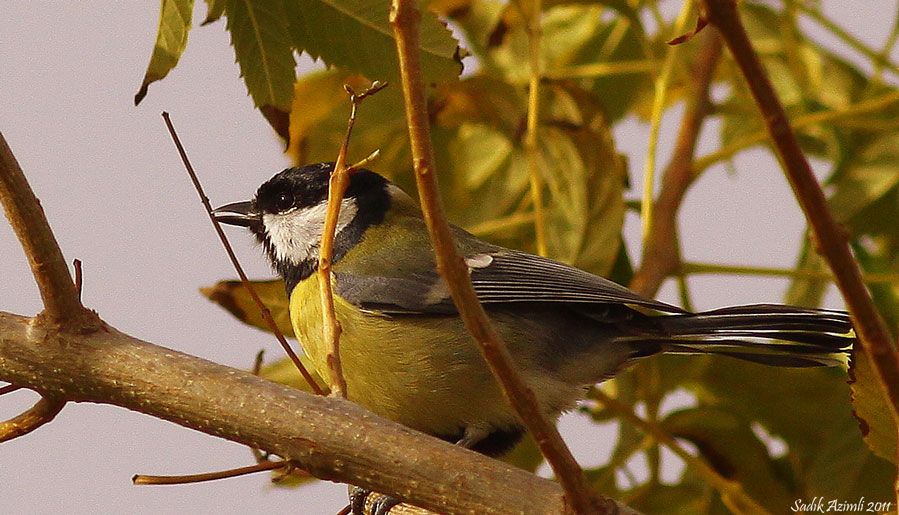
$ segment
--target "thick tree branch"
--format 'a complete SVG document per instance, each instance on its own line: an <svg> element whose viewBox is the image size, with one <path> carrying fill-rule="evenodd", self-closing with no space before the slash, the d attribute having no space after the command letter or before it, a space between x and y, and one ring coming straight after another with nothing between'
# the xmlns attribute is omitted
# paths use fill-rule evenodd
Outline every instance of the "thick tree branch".
<svg viewBox="0 0 899 515"><path fill-rule="evenodd" d="M112 404L160 418L213 435L267 451L294 462L318 478L350 483L387 494L442 513L504 513L517 512L564 513L563 490L555 483L380 418L347 401L308 394L240 371L138 340L110 328L89 334L60 333L48 330L28 318L0 312L0 379L72 401Z"/></svg>
<svg viewBox="0 0 899 515"><path fill-rule="evenodd" d="M592 491L582 471L553 424L545 418L536 401L536 397L517 371L507 348L493 328L472 287L468 267L458 252L443 210L436 178L435 160L431 140L419 54L419 33L420 15L415 0L392 0L390 21L396 40L415 175L425 220L435 250L438 269L448 286L455 305L467 329L478 343L482 353L505 395L529 430L566 491L567 500L576 512L582 513L613 512L616 508L612 500L601 498Z"/></svg>
<svg viewBox="0 0 899 515"><path fill-rule="evenodd" d="M70 330L79 330L86 322L89 326L95 319L91 313L83 308L66 263L40 205L4 137L0 132L0 201L7 217L24 249L40 292L44 307L42 319Z"/></svg>
<svg viewBox="0 0 899 515"><path fill-rule="evenodd" d="M709 90L721 52L722 42L716 30L708 28L703 36L702 46L698 53L692 72L691 94L687 98L687 102L671 160L663 173L661 190L656 201L651 226L651 232L644 248L641 266L632 279L630 286L634 291L650 297L654 296L665 279L679 269L680 259L677 237L677 214L685 194L695 177L691 172L697 142L703 122L710 111Z"/></svg>
<svg viewBox="0 0 899 515"><path fill-rule="evenodd" d="M828 207L825 196L800 148L782 105L776 94L743 26L734 0L705 0L706 11L710 22L719 29L744 76L760 110L778 155L799 203L813 231L817 249L827 261L851 314L863 348L875 371L882 389L892 405L892 415L899 422L899 355L893 347L886 327L864 285L860 269L851 252L845 231L835 221Z"/></svg>

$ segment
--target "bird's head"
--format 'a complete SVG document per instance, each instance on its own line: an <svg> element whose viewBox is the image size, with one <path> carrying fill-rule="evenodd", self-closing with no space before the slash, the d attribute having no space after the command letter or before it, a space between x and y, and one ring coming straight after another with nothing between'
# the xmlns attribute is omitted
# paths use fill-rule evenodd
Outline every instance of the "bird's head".
<svg viewBox="0 0 899 515"><path fill-rule="evenodd" d="M249 228L262 244L273 266L288 283L288 288L316 271L327 208L329 181L335 163L319 163L285 170L277 174L260 186L252 200L228 204L217 209L213 213L218 222ZM385 178L372 171L361 169L353 172L341 205L334 247L334 262L338 261L344 254L361 240L367 227L382 222L391 203L392 188Z"/></svg>

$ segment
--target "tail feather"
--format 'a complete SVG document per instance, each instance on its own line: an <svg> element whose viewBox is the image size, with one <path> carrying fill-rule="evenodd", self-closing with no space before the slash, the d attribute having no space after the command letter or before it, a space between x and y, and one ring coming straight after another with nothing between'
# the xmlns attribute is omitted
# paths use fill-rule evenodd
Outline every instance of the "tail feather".
<svg viewBox="0 0 899 515"><path fill-rule="evenodd" d="M856 338L848 314L839 311L807 309L781 305L757 304L719 309L693 314L678 314L653 317L653 321L658 323L652 335L629 336L622 339L633 343L636 349L659 348L662 352L680 354L717 354L774 366L796 367L845 365Z"/></svg>

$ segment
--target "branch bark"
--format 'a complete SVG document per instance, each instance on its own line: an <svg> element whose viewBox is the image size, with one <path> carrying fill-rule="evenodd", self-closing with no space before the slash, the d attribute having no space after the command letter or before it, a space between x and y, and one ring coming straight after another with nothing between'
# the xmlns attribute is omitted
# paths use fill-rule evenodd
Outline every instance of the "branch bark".
<svg viewBox="0 0 899 515"><path fill-rule="evenodd" d="M521 512L562 513L565 509L562 489L554 483L508 465L449 444L378 417L345 400L316 396L261 379L251 374L141 341L111 328L89 334L63 333L48 329L29 318L0 312L0 379L70 401L112 404L160 418L213 435L267 451L294 462L318 478L349 483L393 496L442 513L498 513Z"/></svg>
<svg viewBox="0 0 899 515"><path fill-rule="evenodd" d="M860 269L851 252L845 230L837 224L829 210L825 196L800 148L782 105L776 94L743 26L734 0L705 0L706 11L710 22L720 30L756 101L795 195L813 231L817 249L826 259L849 309L864 352L875 371L882 389L892 406L892 415L899 423L899 355L893 347L886 325L875 308L870 294L864 285Z"/></svg>
<svg viewBox="0 0 899 515"><path fill-rule="evenodd" d="M80 301L68 268L38 200L32 191L16 159L1 132L0 134L0 200L6 215L24 249L37 284L45 308L41 318L62 327L79 330L85 325L93 326L96 319L91 312L84 309Z"/></svg>

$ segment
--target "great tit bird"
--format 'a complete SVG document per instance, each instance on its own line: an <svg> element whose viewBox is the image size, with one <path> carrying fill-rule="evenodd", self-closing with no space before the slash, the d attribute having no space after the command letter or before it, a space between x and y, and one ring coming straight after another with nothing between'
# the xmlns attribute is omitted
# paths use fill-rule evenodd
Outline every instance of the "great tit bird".
<svg viewBox="0 0 899 515"><path fill-rule="evenodd" d="M377 173L361 169L353 173L340 210L333 256L333 279L336 315L342 326L340 350L349 399L388 419L491 456L510 449L524 433L522 422L502 394L475 343L465 329L439 273L421 211L408 195ZM455 240L468 266L474 289L547 417L553 420L583 397L587 387L608 378L640 358L660 353L723 355L769 365L795 367L835 365L844 362L855 339L849 317L843 312L767 304L732 307L697 313L639 295L618 284L557 261L487 243L454 226ZM322 377L328 377L317 269L332 162L285 169L260 186L253 200L226 205L213 212L220 222L250 228L288 289L290 319L301 344Z"/></svg>

